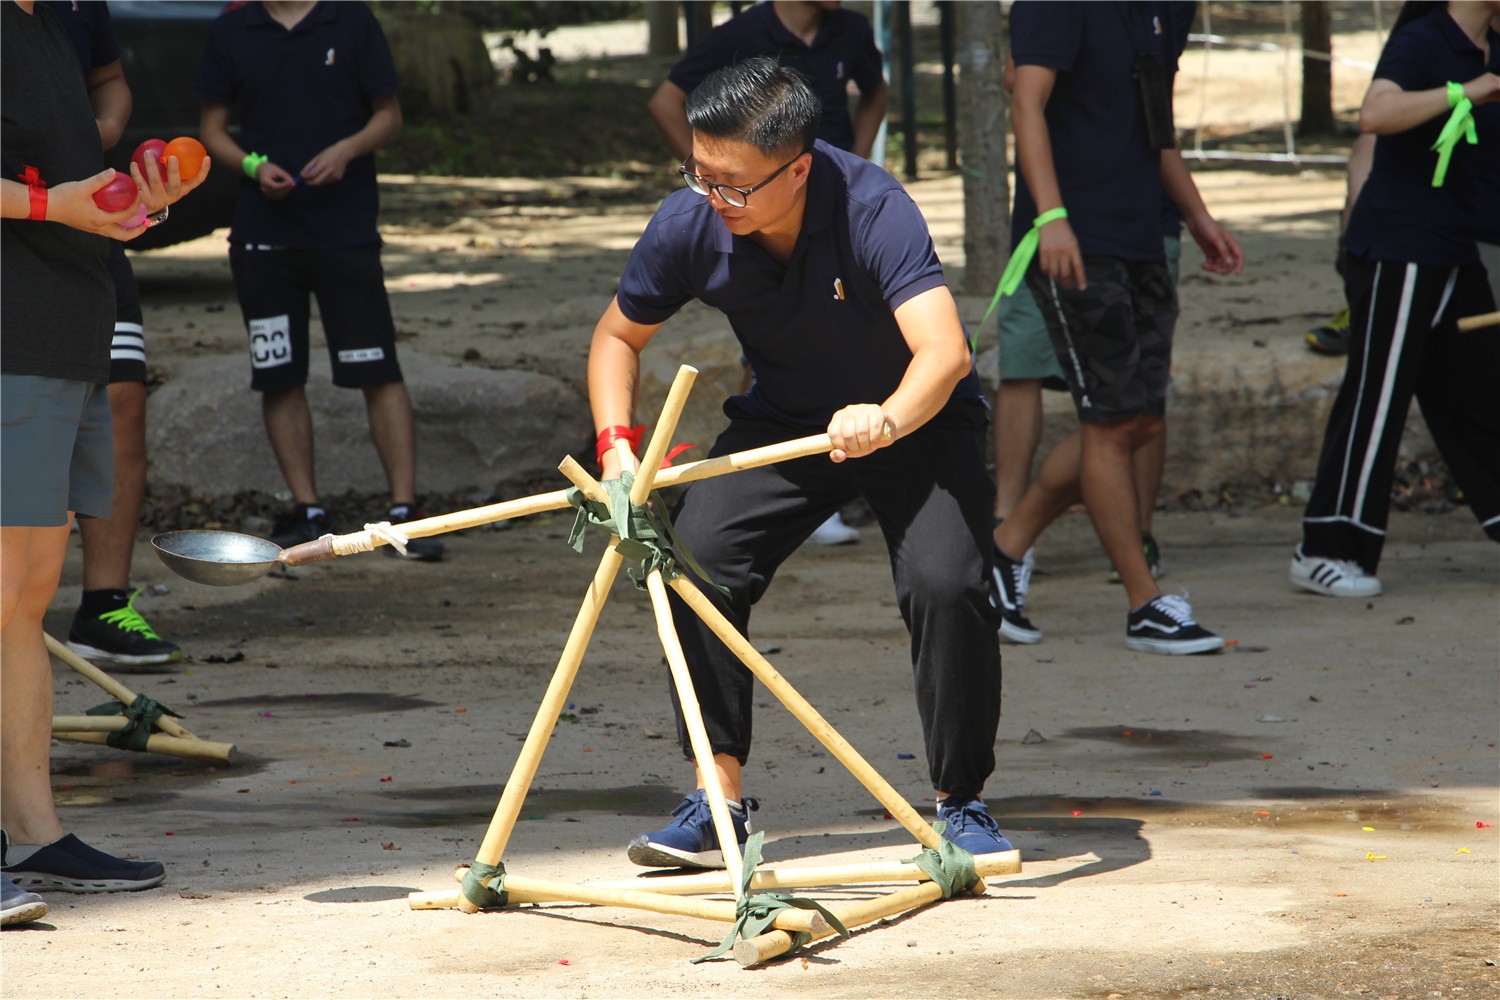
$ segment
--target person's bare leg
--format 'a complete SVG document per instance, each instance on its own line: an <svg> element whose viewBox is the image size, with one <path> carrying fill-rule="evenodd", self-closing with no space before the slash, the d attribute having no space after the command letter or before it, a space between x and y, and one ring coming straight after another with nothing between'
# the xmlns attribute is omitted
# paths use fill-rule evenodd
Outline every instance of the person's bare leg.
<svg viewBox="0 0 1500 1000"><path fill-rule="evenodd" d="M317 504L318 498L315 483L313 425L304 387L296 386L290 388L263 392L262 406L264 422L273 451L294 501L305 504Z"/></svg>
<svg viewBox="0 0 1500 1000"><path fill-rule="evenodd" d="M83 518L79 522L83 556L82 587L84 591L129 589L133 548L143 501L146 476L145 426L146 392L143 382L124 381L111 383L108 388L114 435L114 491L109 519Z"/></svg>
<svg viewBox="0 0 1500 1000"><path fill-rule="evenodd" d="M1081 456L1080 435L1076 428L1069 436L1052 448L1044 459L1036 477L1005 521L995 529L994 540L1001 551L1013 559L1019 559L1049 525L1081 498L1079 467Z"/></svg>
<svg viewBox="0 0 1500 1000"><path fill-rule="evenodd" d="M1137 417L1126 420L1105 423L1089 422L1082 424L1080 486L1087 510L1108 557L1119 572L1132 610L1141 606L1159 593L1145 560L1140 541L1140 524L1132 466L1133 452L1151 437L1159 434L1162 420L1151 417Z"/></svg>
<svg viewBox="0 0 1500 1000"><path fill-rule="evenodd" d="M43 617L58 585L69 536L69 527L0 527L0 820L14 843L42 845L58 840L64 832L56 812L50 781L50 761L53 685L51 664L43 636Z"/></svg>
<svg viewBox="0 0 1500 1000"><path fill-rule="evenodd" d="M371 435L386 474L390 488L392 505L413 504L415 500L415 481L416 463L414 422L410 398L404 381L363 386Z"/></svg>
<svg viewBox="0 0 1500 1000"><path fill-rule="evenodd" d="M1163 476L1167 439L1166 426L1163 422L1161 433L1137 448L1132 457L1132 461L1140 523L1141 534L1151 534L1153 514L1159 495Z"/></svg>
<svg viewBox="0 0 1500 1000"><path fill-rule="evenodd" d="M1041 379L1018 379L1001 382L996 394L993 426L996 490L994 513L995 518L1008 518L1022 498L1030 481L1033 462L1041 438L1043 423Z"/></svg>
<svg viewBox="0 0 1500 1000"><path fill-rule="evenodd" d="M741 765L733 755L716 754L713 759L725 797L730 802L742 802ZM697 789L705 788L701 768L695 768L697 775Z"/></svg>

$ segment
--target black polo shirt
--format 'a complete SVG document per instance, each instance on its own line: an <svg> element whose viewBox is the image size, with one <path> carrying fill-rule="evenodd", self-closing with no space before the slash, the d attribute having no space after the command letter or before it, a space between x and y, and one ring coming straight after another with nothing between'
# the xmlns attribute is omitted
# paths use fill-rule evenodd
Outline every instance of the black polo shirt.
<svg viewBox="0 0 1500 1000"><path fill-rule="evenodd" d="M854 134L848 103L847 84L852 79L862 94L868 94L883 84L882 57L876 46L870 21L861 14L841 9L823 11L821 25L811 45L806 44L783 25L770 2L755 5L715 28L673 67L667 78L685 92L691 92L710 72L753 56L770 56L805 75L824 110L818 138L846 151L853 146Z"/></svg>
<svg viewBox="0 0 1500 1000"><path fill-rule="evenodd" d="M1371 173L1355 204L1344 240L1349 251L1370 260L1408 261L1433 266L1454 266L1478 259L1474 239L1486 232L1492 240L1500 236L1500 205L1496 175L1500 175L1500 104L1490 103L1473 108L1479 146L1461 142L1452 155L1443 188L1430 186L1438 157L1430 148L1451 114L1447 111L1405 132L1377 137ZM1405 25L1390 36L1373 76L1397 84L1403 91L1421 91L1469 81L1486 69L1482 52L1441 7ZM1500 35L1490 32L1490 72L1500 72Z"/></svg>
<svg viewBox="0 0 1500 1000"><path fill-rule="evenodd" d="M616 294L621 311L632 321L650 325L662 323L693 298L725 313L755 374L755 383L739 407L746 415L810 429L824 429L834 412L853 403L882 402L896 390L912 358L892 312L904 302L946 282L924 219L911 198L889 172L820 141L815 147L802 229L789 260L784 265L750 238L731 235L704 197L684 188L666 197L633 250ZM954 391L954 399L983 396L973 370Z"/></svg>
<svg viewBox="0 0 1500 1000"><path fill-rule="evenodd" d="M368 125L374 100L397 92L396 76L387 40L374 16L363 3L325 1L317 4L290 32L270 17L259 2L228 9L213 22L200 69L198 93L204 103L229 105L239 125L241 147L265 155L295 176L319 152ZM378 189L373 154L351 160L341 181L323 186L300 185L281 201L266 199L255 182L243 177L230 239L234 242L305 248L336 247L377 243ZM224 164L224 168L238 171L240 164Z"/></svg>
<svg viewBox="0 0 1500 1000"><path fill-rule="evenodd" d="M1045 111L1056 175L1069 222L1084 255L1140 260L1163 260L1162 236L1164 229L1159 151L1150 147L1133 69L1137 52L1154 52L1171 75L1175 74L1192 16L1192 4L1145 2L1078 3L1017 0L1010 12L1011 51L1017 66L1036 65L1059 71ZM1020 169L1016 171L1012 248L1024 236L1038 212Z"/></svg>
<svg viewBox="0 0 1500 1000"><path fill-rule="evenodd" d="M85 76L94 69L108 65L120 59L120 51L114 35L106 0L45 0L45 4L58 14L77 52L80 65Z"/></svg>

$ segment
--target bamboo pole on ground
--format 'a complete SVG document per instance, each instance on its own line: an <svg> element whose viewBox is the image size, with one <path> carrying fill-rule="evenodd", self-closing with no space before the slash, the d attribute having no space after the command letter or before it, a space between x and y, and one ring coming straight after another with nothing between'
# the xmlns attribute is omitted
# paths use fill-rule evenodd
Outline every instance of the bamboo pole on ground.
<svg viewBox="0 0 1500 1000"><path fill-rule="evenodd" d="M925 882L915 886L904 888L870 900L831 909L847 929L923 906L942 899L942 888L933 882ZM742 939L734 945L733 956L742 967L751 967L786 953L793 946L792 935L782 929L765 932L754 938ZM826 933L813 934L814 941L831 936L835 931L830 925Z"/></svg>
<svg viewBox="0 0 1500 1000"><path fill-rule="evenodd" d="M50 654L124 704L129 705L135 701L137 694L78 655L51 636L44 633L45 644ZM169 716L164 715L154 723L164 734L185 739L196 739L195 735Z"/></svg>
<svg viewBox="0 0 1500 1000"><path fill-rule="evenodd" d="M815 888L844 885L927 881L931 877L915 864L901 861L879 861L841 865L796 867L768 866L758 868L751 876L750 888L755 891L779 891L800 888ZM733 890L726 872L705 872L691 874L636 877L631 879L587 882L590 887L632 889L669 895L726 892ZM975 857L975 871L981 878L1017 874L1022 871L1018 849Z"/></svg>
<svg viewBox="0 0 1500 1000"><path fill-rule="evenodd" d="M155 733L148 736L145 750L150 752L201 760L228 763L234 748L233 744L214 742L195 737L183 738ZM107 745L109 733L98 731L59 731L53 730L52 738L66 741L102 745Z"/></svg>

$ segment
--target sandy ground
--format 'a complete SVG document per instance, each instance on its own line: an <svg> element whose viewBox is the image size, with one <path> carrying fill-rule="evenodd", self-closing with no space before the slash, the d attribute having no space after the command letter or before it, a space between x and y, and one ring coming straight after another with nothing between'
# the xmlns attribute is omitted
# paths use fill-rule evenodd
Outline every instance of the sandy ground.
<svg viewBox="0 0 1500 1000"><path fill-rule="evenodd" d="M557 905L476 914L408 909L408 892L450 888L452 866L473 858L599 555L597 539L579 557L566 548L567 516L552 515L450 537L446 563L414 566L368 554L216 591L173 578L141 542L135 559L143 612L192 656L179 673L121 678L183 713L193 731L239 748L230 767L58 743L55 784L68 826L103 848L168 864L166 885L141 895L55 896L45 922L0 937L4 997L762 997L1456 997L1500 994L1497 619L1500 567L1467 511L1394 517L1379 600L1341 603L1291 591L1284 576L1298 521L1294 506L1159 515L1171 590L1188 589L1204 623L1239 642L1231 653L1178 660L1128 653L1120 640L1124 603L1082 515L1066 516L1042 542L1030 610L1048 638L1038 647L1005 647L1005 712L989 802L1025 858L1022 875L993 881L987 897L942 903L752 972L727 961L689 965L723 935L720 925L618 909ZM616 181L500 182L388 177L386 268L404 347L456 361L526 367L580 383L589 332L652 205L640 189ZM613 593L505 857L513 872L577 880L632 876L622 845L660 822L690 778L673 744L661 657L647 603L623 578ZM777 666L924 814L932 808L883 542L869 529L858 546L798 552L757 612L753 637ZM1217 170L1199 176L1207 200L1244 241L1252 270L1230 288L1202 279L1184 283L1184 335L1335 370L1338 362L1304 357L1299 333L1337 301L1330 246L1342 181L1338 174ZM911 841L805 732L763 694L748 781L770 862L880 860L911 856ZM136 260L148 310L152 362L166 377L184 357L243 350L222 241L210 238ZM913 186L948 263L961 267L959 182L937 177ZM57 710L74 714L103 700L100 692L60 667ZM652 348L677 363L676 335L716 329L707 312L688 310ZM64 633L79 577L72 552L48 631ZM977 320L984 301L963 299L965 317Z"/></svg>

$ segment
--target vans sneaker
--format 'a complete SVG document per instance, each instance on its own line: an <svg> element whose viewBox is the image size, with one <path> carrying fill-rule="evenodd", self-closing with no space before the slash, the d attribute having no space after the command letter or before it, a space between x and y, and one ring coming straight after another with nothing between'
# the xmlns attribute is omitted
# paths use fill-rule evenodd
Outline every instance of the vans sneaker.
<svg viewBox="0 0 1500 1000"><path fill-rule="evenodd" d="M80 893L99 893L142 890L159 885L164 879L164 868L160 862L136 862L117 858L89 846L71 834L49 844L38 847L10 844L8 835L0 834L0 871L23 889Z"/></svg>
<svg viewBox="0 0 1500 1000"><path fill-rule="evenodd" d="M106 607L115 604L110 610L97 614L90 613L100 605L91 603L88 611L80 606L70 627L67 644L71 650L87 660L124 666L146 666L172 663L182 659L182 651L177 645L160 637L134 607L134 601L141 591L137 590L126 599L124 591L103 592Z"/></svg>
<svg viewBox="0 0 1500 1000"><path fill-rule="evenodd" d="M977 798L961 799L949 796L939 800L937 806L938 819L947 823L941 836L972 855L979 856L1013 850L1013 846L1004 836L994 819L990 815L984 802Z"/></svg>
<svg viewBox="0 0 1500 1000"><path fill-rule="evenodd" d="M1020 644L1035 644L1041 641L1043 634L1020 612L1024 605L1030 578L1030 566L1026 560L1013 560L998 547L994 545L994 566L993 573L995 586L992 592L992 602L1001 613L1000 634L1012 642Z"/></svg>
<svg viewBox="0 0 1500 1000"><path fill-rule="evenodd" d="M687 867L709 869L724 869L725 864L713 823L706 792L700 789L685 797L672 813L673 821L665 829L636 837L628 846L628 857L631 862L649 868ZM729 802L729 811L737 842L743 847L751 831L747 811L758 810L758 801L747 796L742 803Z"/></svg>
<svg viewBox="0 0 1500 1000"><path fill-rule="evenodd" d="M1140 608L1130 613L1128 617L1126 644L1131 650L1171 655L1186 655L1220 651L1225 646L1224 640L1198 625L1192 616L1192 609L1183 595L1157 595Z"/></svg>
<svg viewBox="0 0 1500 1000"><path fill-rule="evenodd" d="M46 915L48 911L48 905L40 896L22 889L8 878L0 878L0 926L8 926L35 921Z"/></svg>
<svg viewBox="0 0 1500 1000"><path fill-rule="evenodd" d="M1373 597L1382 594L1382 585L1376 577L1369 576L1354 562L1305 555L1299 544L1294 552L1290 566L1289 579L1293 585L1312 592L1333 597Z"/></svg>

